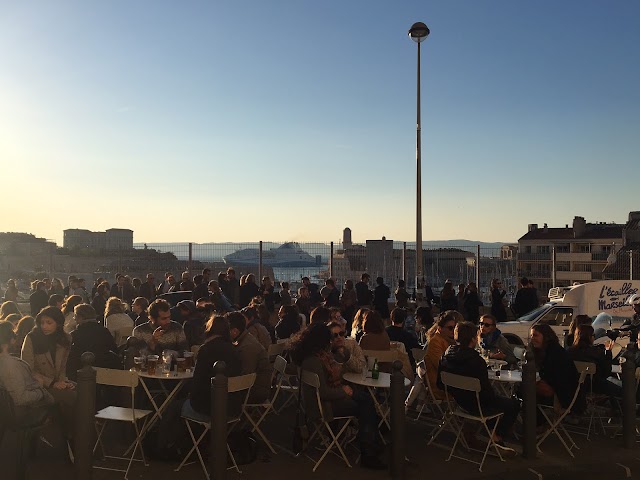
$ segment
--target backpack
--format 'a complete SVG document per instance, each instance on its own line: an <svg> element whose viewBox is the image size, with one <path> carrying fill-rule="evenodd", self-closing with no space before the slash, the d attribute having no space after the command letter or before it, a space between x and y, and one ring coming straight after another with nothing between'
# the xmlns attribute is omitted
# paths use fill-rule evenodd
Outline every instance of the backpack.
<svg viewBox="0 0 640 480"><path fill-rule="evenodd" d="M234 430L228 434L227 443L238 465L246 465L255 462L258 453L257 440L248 430Z"/></svg>
<svg viewBox="0 0 640 480"><path fill-rule="evenodd" d="M179 399L172 402L163 413L161 418L157 422L147 433L142 442L145 454L149 459L164 461L177 461L182 460L189 451L193 445L184 422L181 418L181 412L183 400Z"/></svg>

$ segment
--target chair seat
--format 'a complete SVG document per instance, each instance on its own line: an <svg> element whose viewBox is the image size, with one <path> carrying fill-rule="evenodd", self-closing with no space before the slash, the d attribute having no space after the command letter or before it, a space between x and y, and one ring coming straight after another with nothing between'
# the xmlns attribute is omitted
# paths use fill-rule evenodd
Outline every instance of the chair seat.
<svg viewBox="0 0 640 480"><path fill-rule="evenodd" d="M131 408L113 406L110 406L98 411L94 418L104 420L133 422L134 417L136 421L143 418L152 413L150 410L135 409L133 413Z"/></svg>
<svg viewBox="0 0 640 480"><path fill-rule="evenodd" d="M491 419L496 418L504 414L500 413L492 415L486 415L483 417L476 415L471 414L459 408L457 408L453 413L453 414L462 418L473 420L478 420L482 421L482 419L488 420Z"/></svg>

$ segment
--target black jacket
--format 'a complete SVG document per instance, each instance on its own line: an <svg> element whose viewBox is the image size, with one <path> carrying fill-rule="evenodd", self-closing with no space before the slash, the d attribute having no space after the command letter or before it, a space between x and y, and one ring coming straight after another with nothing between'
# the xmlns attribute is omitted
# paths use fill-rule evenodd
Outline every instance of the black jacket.
<svg viewBox="0 0 640 480"><path fill-rule="evenodd" d="M301 327L299 322L292 319L288 319L286 316L282 319L281 319L275 327L275 334L277 340L281 340L290 338L293 334L299 331Z"/></svg>
<svg viewBox="0 0 640 480"><path fill-rule="evenodd" d="M513 308L515 313L519 317L528 313L538 307L537 291L533 288L520 288L517 292L515 298Z"/></svg>
<svg viewBox="0 0 640 480"><path fill-rule="evenodd" d="M566 350L560 345L555 343L548 346L544 356L541 361L536 355L536 364L540 363L539 368L540 379L543 380L552 387L563 408L567 408L572 399L578 384L579 375L573 361L569 356ZM579 401L576 410L581 411L581 403Z"/></svg>
<svg viewBox="0 0 640 480"><path fill-rule="evenodd" d="M606 393L606 386L607 378L611 376L612 364L612 354L610 350L606 350L603 345L592 345L585 348L572 347L567 350L570 359L574 361L579 361L593 363L596 365L596 373L593 379L593 390L597 393Z"/></svg>
<svg viewBox="0 0 640 480"><path fill-rule="evenodd" d="M490 407L496 396L492 386L488 378L487 365L476 350L458 345L452 345L446 351L439 363L437 384L440 389L444 390L444 385L441 380L441 372L443 371L451 373L479 379L481 388L479 395L480 401L482 408ZM476 397L474 392L465 391L456 389L449 389L449 391L460 406L471 413L478 413Z"/></svg>
<svg viewBox="0 0 640 480"><path fill-rule="evenodd" d="M75 330L71 332L72 342L67 362L67 377L75 381L77 371L82 367L81 360L81 355L86 352L92 352L95 356L94 366L105 368L122 368L116 355L117 347L113 337L108 329L93 321L88 321L77 326Z"/></svg>
<svg viewBox="0 0 640 480"><path fill-rule="evenodd" d="M402 327L391 325L386 327L386 331L391 341L395 341L403 343L407 352L412 368L416 369L415 368L416 362L412 354L411 349L416 348L422 348L417 339L408 332Z"/></svg>
<svg viewBox="0 0 640 480"><path fill-rule="evenodd" d="M40 310L48 306L48 302L49 298L48 294L43 290L38 289L30 295L30 306L31 314L34 318L40 311Z"/></svg>
<svg viewBox="0 0 640 480"><path fill-rule="evenodd" d="M257 284L253 283L246 283L240 287L240 307L244 307L248 305L252 298L260 295L260 290Z"/></svg>

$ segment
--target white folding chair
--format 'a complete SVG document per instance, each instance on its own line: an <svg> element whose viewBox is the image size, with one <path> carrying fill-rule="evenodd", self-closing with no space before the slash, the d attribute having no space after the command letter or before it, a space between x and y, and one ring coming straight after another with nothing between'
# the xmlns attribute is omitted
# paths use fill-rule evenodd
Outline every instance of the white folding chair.
<svg viewBox="0 0 640 480"><path fill-rule="evenodd" d="M93 453L99 445L104 458L129 461L126 470L94 465L94 468L113 471L124 472L124 478L127 480L132 461L141 461L134 458L139 447L143 463L148 466L141 443L142 439L141 433L145 430L148 417L153 411L135 409L135 390L139 382L138 374L132 371L100 368L96 368L96 384L101 385L120 387L128 387L131 392L131 407L125 407L109 406L96 413L96 429L98 433ZM102 441L102 435L109 421L127 422L133 425L136 434L130 458L123 457L109 456L104 453L104 447ZM143 420L142 428L137 425L139 420Z"/></svg>
<svg viewBox="0 0 640 480"><path fill-rule="evenodd" d="M278 414L297 398L299 387L300 386L292 384L291 379L295 377L286 371L288 363L282 356L278 355L274 364L274 374L279 386L279 391L287 395L287 397L284 402L274 413Z"/></svg>
<svg viewBox="0 0 640 480"><path fill-rule="evenodd" d="M197 357L199 351L202 346L203 345L192 345L190 349L190 351L195 355L193 356Z"/></svg>
<svg viewBox="0 0 640 480"><path fill-rule="evenodd" d="M457 389L475 393L478 411L478 414L472 414L458 406L452 411L452 415L461 420L457 427L456 438L452 447L447 461L454 457L479 465L479 471L482 472L482 467L490 448L493 447L499 459L504 461L499 449L493 439L497 426L503 414L499 413L490 415L484 415L483 413L479 395L481 388L480 382L478 378L462 376L447 372L441 372L441 380L445 387L445 394L447 398L447 404L452 406L449 396L449 388ZM478 422L483 426L485 432L488 436L488 441L482 457L482 461L478 462L470 458L454 455L456 447L461 437L464 426L467 421ZM494 421L494 425L492 429L488 425L488 421Z"/></svg>
<svg viewBox="0 0 640 480"><path fill-rule="evenodd" d="M114 339L117 346L120 346L126 343L128 337L132 335L133 326L127 326L119 328L114 331Z"/></svg>
<svg viewBox="0 0 640 480"><path fill-rule="evenodd" d="M286 350L287 344L285 343L277 343L275 344L270 344L267 351L267 354L270 361L272 364L277 356L284 356L285 348Z"/></svg>
<svg viewBox="0 0 640 480"><path fill-rule="evenodd" d="M598 411L600 403L608 400L608 396L604 394L598 394L593 392L593 384L595 376L597 373L597 364L590 362L573 361L579 373L585 371L589 381L588 390L585 396L587 404L587 408L586 412L589 416L589 423L586 432L586 436L587 440L590 440L590 433L595 419L599 422L601 432L606 435L603 418L608 418L608 416L604 416ZM584 432L576 430L575 433L582 434Z"/></svg>
<svg viewBox="0 0 640 480"><path fill-rule="evenodd" d="M309 403L316 402L319 414L317 418L309 418L317 426L309 439L309 444L317 435L323 440L322 445L326 447L322 455L312 468L314 473L324 459L334 448L337 449L341 457L350 469L351 465L343 449L340 441L347 428L355 418L354 416L335 416L331 419L327 417L325 410L324 412L322 401L320 397L320 381L318 375L307 371L302 371L302 384L312 388L314 392L313 398L302 396L306 406L307 400ZM337 425L337 434L329 423L334 421ZM304 408L308 415L312 410L307 406Z"/></svg>
<svg viewBox="0 0 640 480"><path fill-rule="evenodd" d="M553 406L537 404L549 426L549 428L545 433L541 435L537 442L537 448L541 453L540 446L552 432L557 436L571 457L574 457L573 448L579 449L563 425L562 422L572 409L580 393L581 388L584 383L588 370L587 366L579 375L579 382L574 394L572 400L567 408L559 414L556 413L556 408ZM554 404L557 400L554 397ZM567 445L567 440L571 445ZM563 438L562 433L567 439Z"/></svg>
<svg viewBox="0 0 640 480"><path fill-rule="evenodd" d="M257 432L269 449L275 454L277 453L260 428L260 425L270 412L276 413L274 406L284 381L283 376L278 373L286 370L287 361L279 355L275 358L272 380L275 384L273 394L269 400L261 403L247 403L243 410L246 417L249 422L253 427L252 432Z"/></svg>
<svg viewBox="0 0 640 480"><path fill-rule="evenodd" d="M203 471L207 479L210 480L210 476L200 451L199 446L202 441L211 428L211 421L209 415L203 415L193 411L188 412L183 408L182 417L184 420L190 435L193 445L180 464L174 471L180 471L195 450L199 459ZM245 392L241 406L237 414L227 419L228 428L227 435L232 431L234 427L241 419L251 388L255 382L256 376L255 372L250 374L228 378L228 394ZM227 468L230 469L235 468L238 473L242 473L237 464L234 456L227 442L227 451L233 465ZM193 433L192 424L196 424L203 427L203 431L197 439Z"/></svg>

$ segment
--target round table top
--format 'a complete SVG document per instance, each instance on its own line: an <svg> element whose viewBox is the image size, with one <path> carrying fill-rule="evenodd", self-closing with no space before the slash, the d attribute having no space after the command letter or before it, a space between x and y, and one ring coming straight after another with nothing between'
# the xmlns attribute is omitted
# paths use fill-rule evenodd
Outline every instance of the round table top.
<svg viewBox="0 0 640 480"><path fill-rule="evenodd" d="M499 377L494 374L497 372L491 371L488 372L488 376L490 381L495 381L513 383L522 383L522 372L518 370L501 370Z"/></svg>
<svg viewBox="0 0 640 480"><path fill-rule="evenodd" d="M182 380L189 379L193 378L193 371L189 372L181 372L173 371L168 374L163 373L161 368L158 368L155 375L149 375L146 370L138 372L136 372L139 377L156 379L163 380Z"/></svg>
<svg viewBox="0 0 640 480"><path fill-rule="evenodd" d="M363 377L362 373L355 373L349 372L343 374L343 379L351 383L359 385L368 387L383 388L390 388L390 382L391 374L383 372L380 372L379 377L376 381L370 377L366 378ZM409 386L411 382L406 378L404 378L404 385Z"/></svg>

